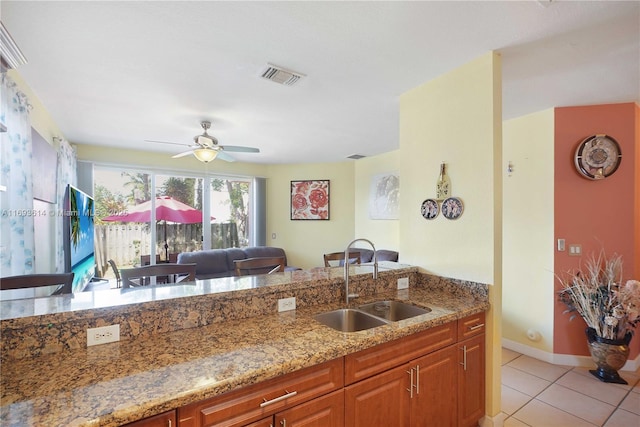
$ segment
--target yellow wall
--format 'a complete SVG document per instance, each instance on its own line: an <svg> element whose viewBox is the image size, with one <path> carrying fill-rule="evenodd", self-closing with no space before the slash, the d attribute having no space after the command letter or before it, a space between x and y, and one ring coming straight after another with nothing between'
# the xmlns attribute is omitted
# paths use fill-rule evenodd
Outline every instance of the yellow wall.
<svg viewBox="0 0 640 427"><path fill-rule="evenodd" d="M377 249L399 250L399 220L382 220L369 218L369 200L371 180L374 175L385 173L400 171L400 151L394 151L361 159L355 162L355 238L367 238L375 244ZM402 193L403 179L400 175L400 191ZM402 261L402 253L400 253L400 261ZM361 247L365 246L355 245Z"/></svg>
<svg viewBox="0 0 640 427"><path fill-rule="evenodd" d="M215 161L208 164L203 164L191 156L173 160L169 154L153 153L144 151L124 150L84 145L77 145L78 160L91 161L105 165L129 165L161 171L170 171L200 174L253 177L257 176L266 178L267 215L267 246L283 247L286 251L288 264L306 269L323 265L322 253L342 250L354 236L354 163L348 162L325 164L266 165L236 162ZM330 179L330 221L290 221L290 180ZM277 238L272 239L273 232Z"/></svg>
<svg viewBox="0 0 640 427"><path fill-rule="evenodd" d="M267 245L286 248L288 264L306 269L325 265L322 258L324 253L344 250L346 246L354 237L354 163L350 162L283 165L273 165L268 168L267 179ZM295 180L330 180L330 220L290 220L290 181ZM272 233L276 233L276 240L272 239Z"/></svg>
<svg viewBox="0 0 640 427"><path fill-rule="evenodd" d="M513 162L513 172L504 178L503 233L503 307L502 326L504 339L553 353L553 305L548 302L553 301L554 235L554 109L544 111L503 122L503 143L504 163ZM539 341L535 336L535 331L540 334Z"/></svg>
<svg viewBox="0 0 640 427"><path fill-rule="evenodd" d="M490 284L489 296L491 308L487 315L487 413L491 418L500 414L501 307L502 231L502 209L501 61L497 54L489 53L402 95L400 99L400 175L401 179L400 250L403 261L418 266L438 275ZM458 220L447 220L441 215L432 220L426 220L421 216L420 207L423 200L435 197L435 185L439 170L439 164L443 161L447 163L452 186L452 194L462 199L465 206L463 215Z"/></svg>

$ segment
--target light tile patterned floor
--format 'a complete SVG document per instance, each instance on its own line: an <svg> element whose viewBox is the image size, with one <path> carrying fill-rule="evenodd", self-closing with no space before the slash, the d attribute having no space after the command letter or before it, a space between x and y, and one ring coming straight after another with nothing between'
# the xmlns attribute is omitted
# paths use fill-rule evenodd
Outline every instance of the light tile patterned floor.
<svg viewBox="0 0 640 427"><path fill-rule="evenodd" d="M603 383L591 375L586 368L553 365L503 348L502 353L502 410L505 418L504 427L640 427L640 372L621 371L620 375L629 382L629 385Z"/></svg>

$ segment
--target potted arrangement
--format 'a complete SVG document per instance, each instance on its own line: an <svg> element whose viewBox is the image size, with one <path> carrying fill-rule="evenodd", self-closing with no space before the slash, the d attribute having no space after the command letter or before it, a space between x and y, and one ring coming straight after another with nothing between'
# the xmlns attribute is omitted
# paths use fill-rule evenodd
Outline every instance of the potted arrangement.
<svg viewBox="0 0 640 427"><path fill-rule="evenodd" d="M591 355L598 368L589 372L604 382L627 384L625 380L619 376L618 371L625 363L629 354L629 343L636 327L640 321L640 281L628 280L623 284L622 271L622 256L615 254L607 259L603 251L597 257L593 256L588 260L584 269L580 269L566 279L558 278L562 288L559 292L559 298L568 308L567 312L578 313L588 326L586 332Z"/></svg>

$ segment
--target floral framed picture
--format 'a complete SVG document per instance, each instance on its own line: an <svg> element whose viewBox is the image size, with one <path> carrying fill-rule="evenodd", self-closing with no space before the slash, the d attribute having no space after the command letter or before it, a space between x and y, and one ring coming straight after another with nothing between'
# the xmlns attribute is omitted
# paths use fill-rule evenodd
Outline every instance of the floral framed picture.
<svg viewBox="0 0 640 427"><path fill-rule="evenodd" d="M291 220L329 220L329 206L330 184L330 180L303 180L301 181L291 181L290 193L291 195Z"/></svg>

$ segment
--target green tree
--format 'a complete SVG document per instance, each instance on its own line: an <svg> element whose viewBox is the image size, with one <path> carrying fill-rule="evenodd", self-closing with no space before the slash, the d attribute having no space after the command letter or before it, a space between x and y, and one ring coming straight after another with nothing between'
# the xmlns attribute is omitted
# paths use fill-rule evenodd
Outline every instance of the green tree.
<svg viewBox="0 0 640 427"><path fill-rule="evenodd" d="M129 181L123 184L126 188L130 188L130 193L127 197L127 202L132 205L136 205L151 199L150 182L150 176L146 173L136 173L122 172L122 177L128 177Z"/></svg>
<svg viewBox="0 0 640 427"><path fill-rule="evenodd" d="M123 212L127 209L127 203L124 197L120 194L114 194L104 186L96 184L94 188L95 204L95 217L98 224L102 223L101 218Z"/></svg>
<svg viewBox="0 0 640 427"><path fill-rule="evenodd" d="M172 197L174 199L193 207L195 199L195 192L196 178L185 178L169 177L159 191L161 195Z"/></svg>
<svg viewBox="0 0 640 427"><path fill-rule="evenodd" d="M229 196L229 207L231 220L235 222L239 233L243 239L246 239L246 235L248 219L247 209L244 201L249 192L249 183L245 181L236 181L224 179L211 179L211 187L212 191L220 192L227 191Z"/></svg>

